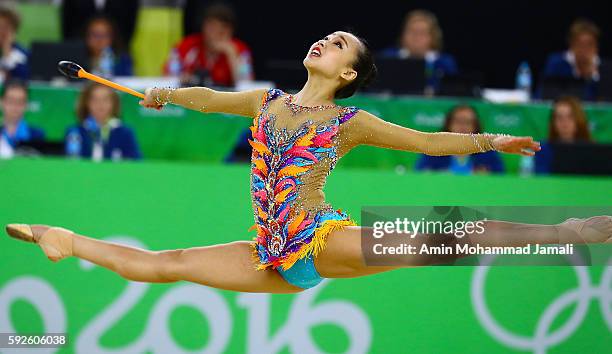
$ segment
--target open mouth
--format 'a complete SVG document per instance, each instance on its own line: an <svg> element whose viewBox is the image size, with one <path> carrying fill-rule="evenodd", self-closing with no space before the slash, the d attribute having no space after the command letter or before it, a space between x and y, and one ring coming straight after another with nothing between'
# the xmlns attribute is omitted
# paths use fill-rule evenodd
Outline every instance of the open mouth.
<svg viewBox="0 0 612 354"><path fill-rule="evenodd" d="M321 55L321 51L319 47L316 47L311 50L310 55L316 57L320 57Z"/></svg>

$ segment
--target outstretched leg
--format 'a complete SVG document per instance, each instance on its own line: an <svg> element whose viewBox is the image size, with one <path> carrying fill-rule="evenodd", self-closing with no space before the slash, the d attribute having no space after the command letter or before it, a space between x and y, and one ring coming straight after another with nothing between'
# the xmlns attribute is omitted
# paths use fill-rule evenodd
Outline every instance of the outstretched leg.
<svg viewBox="0 0 612 354"><path fill-rule="evenodd" d="M485 221L485 233L481 235L475 235L458 239L451 235L433 242L437 245L441 242L448 244L455 242L462 244L479 244L483 246L524 246L528 244L605 243L612 243L612 216L597 216L586 219L570 219L558 225L548 225L526 224L491 220ZM342 230L332 232L328 237L325 248L315 259L315 267L321 276L329 278L338 278L355 277L378 273L400 268L432 265L446 263L462 256L460 255L427 255L421 254L388 256L395 257L393 266L370 266L366 265L362 248L362 232L372 232L371 228L353 227L347 227ZM388 235L389 239L395 240L385 243L389 246L396 246L407 242L419 246L428 240L429 235L424 235L425 239L417 237L413 239L408 239L403 235Z"/></svg>
<svg viewBox="0 0 612 354"><path fill-rule="evenodd" d="M140 282L163 283L181 281L187 281L221 289L245 292L292 293L304 290L287 283L275 270L255 270L251 255L251 247L248 241L240 241L211 246L159 251L152 251L111 242L104 241L73 233L68 230L43 226L35 226L31 227L20 225L19 233L15 228L7 227L7 231L11 236L39 244L47 256L52 260L56 261L69 256L73 256L84 259L115 272L126 279Z"/></svg>

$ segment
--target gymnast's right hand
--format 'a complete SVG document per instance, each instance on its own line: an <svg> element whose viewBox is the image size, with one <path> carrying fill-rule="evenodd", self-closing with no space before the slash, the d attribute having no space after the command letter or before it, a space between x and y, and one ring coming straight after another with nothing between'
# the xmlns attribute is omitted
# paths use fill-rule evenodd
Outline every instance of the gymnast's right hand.
<svg viewBox="0 0 612 354"><path fill-rule="evenodd" d="M163 105L158 104L155 98L156 92L154 92L154 88L147 88L144 93L145 97L143 100L139 101L139 104L144 107L149 108L160 110L163 108Z"/></svg>

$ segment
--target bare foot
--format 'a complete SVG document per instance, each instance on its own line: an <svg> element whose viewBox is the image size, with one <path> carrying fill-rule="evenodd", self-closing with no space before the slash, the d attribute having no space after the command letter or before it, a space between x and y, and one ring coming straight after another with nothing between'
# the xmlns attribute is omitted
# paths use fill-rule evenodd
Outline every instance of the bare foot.
<svg viewBox="0 0 612 354"><path fill-rule="evenodd" d="M9 236L28 242L37 243L41 248L45 254L51 261L56 262L67 257L72 256L73 252L73 232L63 228L44 225L10 224L6 226L6 230Z"/></svg>
<svg viewBox="0 0 612 354"><path fill-rule="evenodd" d="M585 219L571 218L558 225L566 232L561 231L563 237L568 238L568 232L575 234L569 237L573 240L569 242L574 243L612 243L612 216L595 216Z"/></svg>

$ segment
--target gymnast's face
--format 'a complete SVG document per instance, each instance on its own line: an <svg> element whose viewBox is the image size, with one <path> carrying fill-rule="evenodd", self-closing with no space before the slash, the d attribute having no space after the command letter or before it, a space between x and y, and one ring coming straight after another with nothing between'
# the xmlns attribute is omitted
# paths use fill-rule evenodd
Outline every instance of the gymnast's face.
<svg viewBox="0 0 612 354"><path fill-rule="evenodd" d="M309 73L316 73L330 79L338 79L344 84L348 83L356 78L357 72L353 69L353 65L363 45L358 38L351 34L346 32L338 31L326 36L322 39L312 44L303 62Z"/></svg>

